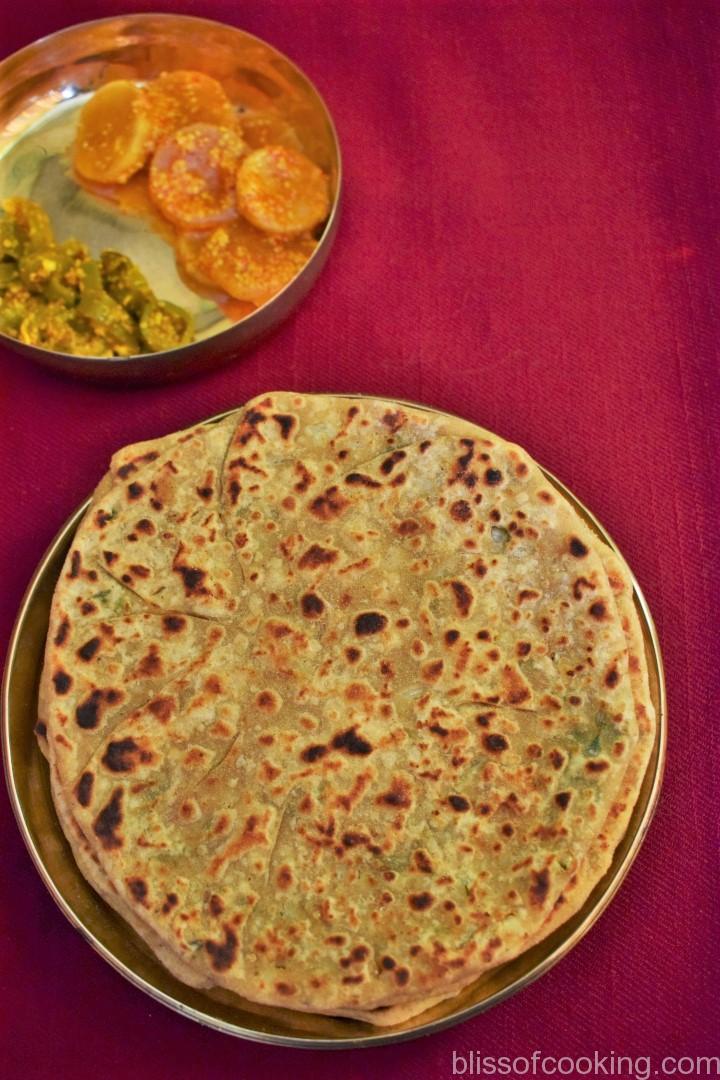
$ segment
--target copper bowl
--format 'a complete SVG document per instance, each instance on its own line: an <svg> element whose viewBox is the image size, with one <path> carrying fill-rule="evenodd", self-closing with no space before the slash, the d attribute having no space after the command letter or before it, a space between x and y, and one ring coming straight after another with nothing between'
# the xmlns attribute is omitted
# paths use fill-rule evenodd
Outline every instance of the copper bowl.
<svg viewBox="0 0 720 1080"><path fill-rule="evenodd" d="M47 210L59 239L74 237L87 243L94 255L102 247L118 248L139 263L157 294L190 310L195 319L197 340L179 348L127 358L78 357L28 345L0 333L0 342L45 366L74 376L121 383L164 382L208 370L234 357L275 328L308 293L328 257L338 224L341 183L341 160L337 135L328 109L310 80L282 53L249 33L214 21L173 14L138 14L83 23L43 38L0 62L0 198L18 194L37 200ZM141 217L125 213L79 187L71 175L67 155L77 117L87 95L115 78L148 80L165 71L185 68L210 73L225 85L233 101L253 107L271 104L290 116L305 151L331 178L331 210L314 253L289 284L262 306L234 322L213 301L189 290L178 273L171 245Z"/></svg>

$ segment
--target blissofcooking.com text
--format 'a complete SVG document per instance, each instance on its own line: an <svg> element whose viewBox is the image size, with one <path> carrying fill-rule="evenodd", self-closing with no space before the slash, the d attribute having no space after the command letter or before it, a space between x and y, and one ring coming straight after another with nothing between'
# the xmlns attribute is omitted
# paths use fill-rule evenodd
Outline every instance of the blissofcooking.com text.
<svg viewBox="0 0 720 1080"><path fill-rule="evenodd" d="M536 1050L529 1056L488 1056L479 1051L463 1053L452 1051L452 1077L499 1077L572 1077L583 1076L598 1077L608 1076L624 1080L647 1080L651 1077L720 1077L720 1056L668 1056L655 1060L650 1056L635 1056L595 1051L590 1054L575 1056L555 1056Z"/></svg>

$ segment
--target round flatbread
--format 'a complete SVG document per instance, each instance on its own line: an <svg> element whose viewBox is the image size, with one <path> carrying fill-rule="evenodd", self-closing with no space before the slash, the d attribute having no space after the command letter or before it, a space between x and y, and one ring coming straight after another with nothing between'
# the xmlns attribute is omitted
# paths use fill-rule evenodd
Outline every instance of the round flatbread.
<svg viewBox="0 0 720 1080"><path fill-rule="evenodd" d="M271 392L218 423L119 452L78 532L54 598L40 706L57 806L83 870L176 975L196 985L217 985L264 1004L393 1024L462 989L483 972L531 947L579 907L605 872L637 796L650 749L654 722L629 573L595 537L524 451L471 424L387 401Z"/></svg>

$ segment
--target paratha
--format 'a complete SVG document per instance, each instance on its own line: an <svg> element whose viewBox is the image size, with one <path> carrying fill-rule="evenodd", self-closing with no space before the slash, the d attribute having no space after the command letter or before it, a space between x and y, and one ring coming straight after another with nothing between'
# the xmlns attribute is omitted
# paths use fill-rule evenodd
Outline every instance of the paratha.
<svg viewBox="0 0 720 1080"><path fill-rule="evenodd" d="M54 801L83 872L178 977L199 986L218 985L262 1004L393 1024L456 992L487 970L525 951L579 907L606 870L640 789L655 724L628 571L595 537L522 449L464 421L381 400L270 393L223 421L126 449L116 455L76 536L54 598L42 686L39 731L52 768Z"/></svg>

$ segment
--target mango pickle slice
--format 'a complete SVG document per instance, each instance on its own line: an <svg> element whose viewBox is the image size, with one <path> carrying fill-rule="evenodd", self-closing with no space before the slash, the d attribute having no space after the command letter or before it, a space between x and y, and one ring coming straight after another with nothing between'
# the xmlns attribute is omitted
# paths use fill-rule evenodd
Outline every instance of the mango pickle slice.
<svg viewBox="0 0 720 1080"><path fill-rule="evenodd" d="M151 129L153 146L183 127L197 123L204 123L229 128L237 126L237 114L221 84L209 75L196 71L178 70L163 73L147 85L146 91L147 113Z"/></svg>
<svg viewBox="0 0 720 1080"><path fill-rule="evenodd" d="M145 164L151 149L151 128L146 107L144 91L130 80L117 80L106 84L94 93L81 111L74 146L73 166L81 176L98 183L124 183Z"/></svg>
<svg viewBox="0 0 720 1080"><path fill-rule="evenodd" d="M326 218L329 210L329 187L328 178L319 167L298 151L280 145L270 145L254 151L244 158L237 173L237 204L242 215L256 227L270 234L283 235L299 234L313 228Z"/></svg>
<svg viewBox="0 0 720 1080"><path fill-rule="evenodd" d="M197 230L212 228L237 216L235 193L235 178L238 166L247 151L246 145L239 134L231 130L203 123L197 123L181 129L160 144L153 157L149 177L149 192L154 203L162 214L180 229Z"/></svg>
<svg viewBox="0 0 720 1080"><path fill-rule="evenodd" d="M307 236L289 239L269 236L261 232L242 219L220 227L212 233L207 242L197 254L196 261L201 272L212 280L231 297L257 304L263 303L290 282L308 259L316 247L316 242Z"/></svg>

